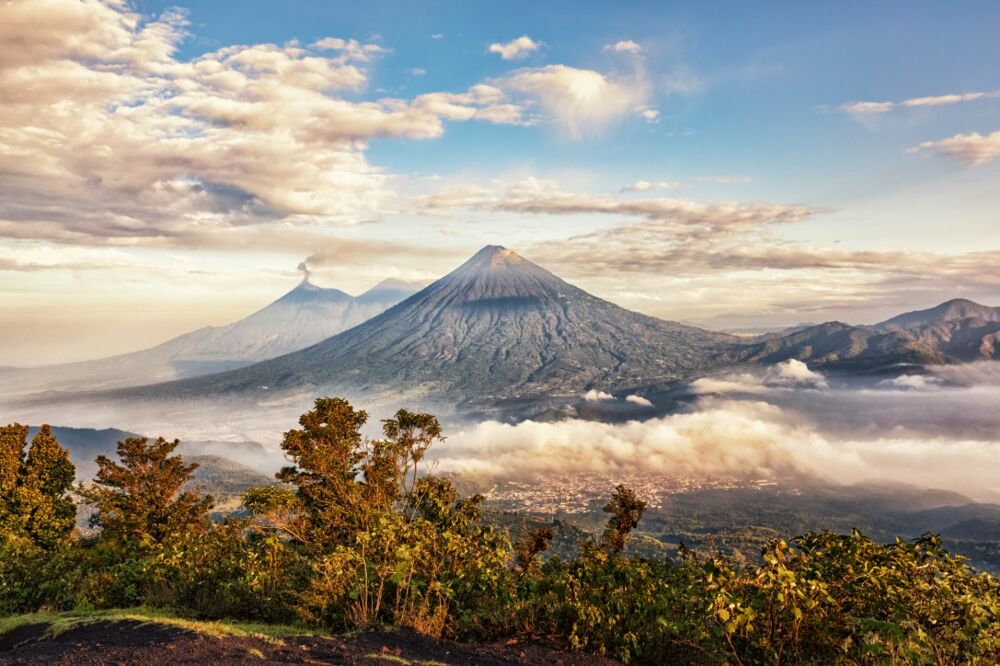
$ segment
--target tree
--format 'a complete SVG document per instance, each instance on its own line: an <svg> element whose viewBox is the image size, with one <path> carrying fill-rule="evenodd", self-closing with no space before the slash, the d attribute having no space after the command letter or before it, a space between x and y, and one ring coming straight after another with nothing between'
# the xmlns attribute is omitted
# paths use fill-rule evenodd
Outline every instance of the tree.
<svg viewBox="0 0 1000 666"><path fill-rule="evenodd" d="M96 458L99 469L94 486L82 489L81 494L98 510L91 519L91 525L102 527L102 536L144 546L160 544L172 537L207 528L213 500L196 490L182 490L191 477L198 464L185 464L180 456L170 455L179 444L179 440L170 441L160 438L153 442L143 436L118 441L117 450L120 464L104 456Z"/></svg>
<svg viewBox="0 0 1000 666"><path fill-rule="evenodd" d="M28 427L14 424L0 429L0 496L0 516L5 532L27 537L37 546L48 549L62 542L71 534L75 524L76 506L69 494L74 481L75 469L69 458L68 451L59 445L48 425L43 425L33 438L25 456L24 452Z"/></svg>
<svg viewBox="0 0 1000 666"><path fill-rule="evenodd" d="M537 559L543 552L547 550L553 537L551 529L544 527L539 527L533 530L525 530L514 545L515 563L519 579L530 572L538 570Z"/></svg>
<svg viewBox="0 0 1000 666"><path fill-rule="evenodd" d="M604 512L611 514L603 534L604 543L612 553L621 553L624 549L628 536L637 525L647 505L644 501L638 499L633 490L618 484L610 501L603 508Z"/></svg>
<svg viewBox="0 0 1000 666"><path fill-rule="evenodd" d="M28 430L28 426L17 424L11 424L0 428L0 524L6 525L12 513L15 489L17 488L24 457L24 449Z"/></svg>
<svg viewBox="0 0 1000 666"><path fill-rule="evenodd" d="M276 478L296 487L302 510L309 520L310 530L295 529L295 538L321 549L350 542L356 533L367 529L382 516L399 508L404 497L416 489L419 463L430 445L443 439L439 422L433 415L399 410L393 418L383 421L383 439L371 440L362 436L361 429L367 422L368 414L363 410L356 410L343 398L320 398L315 403L314 408L299 418L301 428L285 432L281 447L296 465L282 468ZM251 502L263 509L268 506L263 495L251 495ZM283 499L280 507L287 518L296 516ZM275 500L273 493L265 499Z"/></svg>
<svg viewBox="0 0 1000 666"><path fill-rule="evenodd" d="M309 526L295 536L308 545L320 548L345 541L358 524L364 523L369 508L362 502L358 489L361 465L365 458L364 440L360 430L368 420L365 410L356 410L343 398L322 398L316 400L314 407L299 418L300 428L285 432L281 446L294 464L281 469L276 476L281 481L296 486L296 493Z"/></svg>

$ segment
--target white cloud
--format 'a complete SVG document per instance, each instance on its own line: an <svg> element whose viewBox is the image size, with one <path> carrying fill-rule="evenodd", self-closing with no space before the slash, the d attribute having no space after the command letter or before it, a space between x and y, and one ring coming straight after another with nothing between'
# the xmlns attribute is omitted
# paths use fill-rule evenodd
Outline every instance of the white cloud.
<svg viewBox="0 0 1000 666"><path fill-rule="evenodd" d="M541 44L533 40L526 35L524 35L506 43L493 43L488 48L488 52L499 54L503 60L518 60L527 57L530 53L539 49Z"/></svg>
<svg viewBox="0 0 1000 666"><path fill-rule="evenodd" d="M456 208L470 208L490 211L558 215L600 214L640 218L653 225L648 231L661 234L671 231L687 237L711 238L716 243L725 235L760 229L768 225L798 222L808 218L812 212L807 206L730 202L701 202L689 199L666 197L635 199L610 195L563 191L554 181L529 177L508 185L502 190L477 185L446 188L433 195L424 195L414 199L416 210L424 212L439 212Z"/></svg>
<svg viewBox="0 0 1000 666"><path fill-rule="evenodd" d="M634 55L640 54L642 50L641 46L633 40L622 40L613 44L609 44L604 47L604 51L610 51L620 53L626 53Z"/></svg>
<svg viewBox="0 0 1000 666"><path fill-rule="evenodd" d="M601 391L595 389L591 389L584 394L583 396L586 401L593 402L611 400L616 399L611 394Z"/></svg>
<svg viewBox="0 0 1000 666"><path fill-rule="evenodd" d="M323 51L340 51L345 59L360 62L369 62L376 59L385 53L386 49L376 44L363 44L354 39L345 40L340 38L327 37L319 40L309 45L313 49Z"/></svg>
<svg viewBox="0 0 1000 666"><path fill-rule="evenodd" d="M916 147L909 149L910 153L929 151L963 162L971 166L980 166L1000 157L1000 130L985 135L980 133L958 134L943 140L925 142Z"/></svg>
<svg viewBox="0 0 1000 666"><path fill-rule="evenodd" d="M681 188L683 184L679 181L649 181L641 180L621 188L621 192L641 192L655 190L672 190Z"/></svg>
<svg viewBox="0 0 1000 666"><path fill-rule="evenodd" d="M0 3L0 237L40 238L63 243L117 243L139 245L177 245L208 235L240 242L249 237L235 231L280 220L301 230L318 221L345 224L373 218L394 198L391 175L366 160L367 141L381 137L429 139L442 135L445 121L524 122L520 108L493 86L477 85L462 93L431 93L409 100L350 101L343 96L363 90L368 82L365 66L385 53L384 47L331 36L304 47L297 43L224 46L185 62L174 57L178 45L187 35L187 22L182 12L170 11L148 22L119 2L42 0Z"/></svg>
<svg viewBox="0 0 1000 666"><path fill-rule="evenodd" d="M928 107L935 107L979 100L1000 98L1000 91L991 91L987 92L973 92L911 98L896 102L892 101L859 101L842 104L839 108L862 122L870 123L871 118L883 115L895 110Z"/></svg>
<svg viewBox="0 0 1000 666"><path fill-rule="evenodd" d="M646 407L652 407L653 403L648 399L638 395L628 395L625 399L627 402Z"/></svg>
<svg viewBox="0 0 1000 666"><path fill-rule="evenodd" d="M752 372L728 373L715 376L699 378L691 383L692 390L701 395L726 394L766 394L774 391L808 389L827 389L828 385L826 377L821 373L813 371L803 362L796 359L790 359Z"/></svg>
<svg viewBox="0 0 1000 666"><path fill-rule="evenodd" d="M1000 91L995 91L991 92L975 92L959 94L952 94L914 98L905 100L900 103L902 106L911 107L939 106L983 99L991 99L1000 97Z"/></svg>
<svg viewBox="0 0 1000 666"><path fill-rule="evenodd" d="M564 65L550 65L542 68L528 68L517 70L499 80L497 84L511 95L520 94L537 103L546 114L560 125L571 138L579 139L586 135L600 132L612 123L626 116L635 115L646 117L645 111L652 111L646 105L650 91L645 78L638 73L631 77L615 77L592 70L575 68Z"/></svg>
<svg viewBox="0 0 1000 666"><path fill-rule="evenodd" d="M426 69L420 68L414 68L410 70L411 75L419 77L427 75Z"/></svg>
<svg viewBox="0 0 1000 666"><path fill-rule="evenodd" d="M892 110L896 105L892 102L868 102L862 101L842 105L841 108L845 111L854 114L881 114Z"/></svg>
<svg viewBox="0 0 1000 666"><path fill-rule="evenodd" d="M879 386L889 388L897 389L925 391L938 389L943 385L943 381L939 378L933 376L917 375L904 375L879 382Z"/></svg>
<svg viewBox="0 0 1000 666"><path fill-rule="evenodd" d="M660 120L660 113L658 110L650 108L641 108L639 111L641 116L650 124L657 124Z"/></svg>
<svg viewBox="0 0 1000 666"><path fill-rule="evenodd" d="M440 40L444 38L444 34L442 33L435 33L431 35L431 39L436 40Z"/></svg>
<svg viewBox="0 0 1000 666"><path fill-rule="evenodd" d="M820 388L825 388L827 384L825 377L821 374L810 369L805 362L795 359L790 360L770 366L765 373L764 384L770 386L776 385L785 386Z"/></svg>
<svg viewBox="0 0 1000 666"><path fill-rule="evenodd" d="M995 500L999 491L1000 443L995 412L996 388L975 386L930 394L917 391L867 391L847 388L817 392L784 390L765 395L703 397L686 412L648 420L616 424L571 420L551 423L525 422L513 426L487 421L453 434L437 452L440 471L511 477L540 473L585 472L613 475L626 472L659 473L670 476L729 476L757 478L774 474L802 473L846 483L875 479L909 483L928 488L946 488L981 499ZM961 406L964 424L946 423L945 416Z"/></svg>

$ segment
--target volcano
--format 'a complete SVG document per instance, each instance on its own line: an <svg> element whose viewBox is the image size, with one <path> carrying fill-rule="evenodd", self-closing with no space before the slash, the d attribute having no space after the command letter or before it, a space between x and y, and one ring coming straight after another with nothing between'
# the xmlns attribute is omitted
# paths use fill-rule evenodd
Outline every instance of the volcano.
<svg viewBox="0 0 1000 666"><path fill-rule="evenodd" d="M389 393L419 393L437 404L448 403L457 406L514 395L545 395L574 394L594 388L610 391L673 381L705 370L716 352L735 338L629 311L583 291L502 246L487 246L452 272L369 321L303 350L230 372L146 389L142 393L191 397L240 393L274 394L286 391Z"/></svg>
<svg viewBox="0 0 1000 666"><path fill-rule="evenodd" d="M418 285L390 279L383 282L356 298L338 289L322 288L306 280L273 302L250 315L228 325L202 328L183 334L151 348L97 360L28 369L9 368L0 370L0 378L8 387L11 394L53 389L97 389L142 385L214 373L247 365L307 347L358 324L380 313L418 290Z"/></svg>

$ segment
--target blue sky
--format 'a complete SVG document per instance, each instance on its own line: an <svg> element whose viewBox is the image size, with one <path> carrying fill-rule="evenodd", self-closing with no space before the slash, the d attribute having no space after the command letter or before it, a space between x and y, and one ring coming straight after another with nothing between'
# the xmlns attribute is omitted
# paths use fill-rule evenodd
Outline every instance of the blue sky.
<svg viewBox="0 0 1000 666"><path fill-rule="evenodd" d="M0 10L0 34L10 45L0 55L0 134L9 162L0 161L0 316L21 324L0 335L0 363L80 358L141 347L199 325L226 323L270 301L295 283L297 263L306 259L320 283L359 293L383 276L428 280L445 273L485 243L504 243L600 296L653 315L727 328L831 319L865 322L959 295L1000 304L1000 186L1000 6L996 3L692 3L196 2L17 0ZM522 36L530 48L507 51Z"/></svg>

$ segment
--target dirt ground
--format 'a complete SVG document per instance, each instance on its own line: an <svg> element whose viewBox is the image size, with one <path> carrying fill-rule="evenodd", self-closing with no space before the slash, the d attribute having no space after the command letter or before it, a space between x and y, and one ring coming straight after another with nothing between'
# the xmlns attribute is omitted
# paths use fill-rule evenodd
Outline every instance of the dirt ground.
<svg viewBox="0 0 1000 666"><path fill-rule="evenodd" d="M368 664L429 666L433 664L493 666L515 664L587 665L602 666L618 663L598 656L569 653L538 644L514 642L495 644L457 643L433 639L410 631L372 632L340 637L285 637L280 643L254 638L234 637L216 638L173 627L132 621L101 621L74 627L54 637L47 636L48 626L44 624L24 625L0 636L0 664L57 664L71 666L142 664L152 666L171 664L253 664Z"/></svg>

